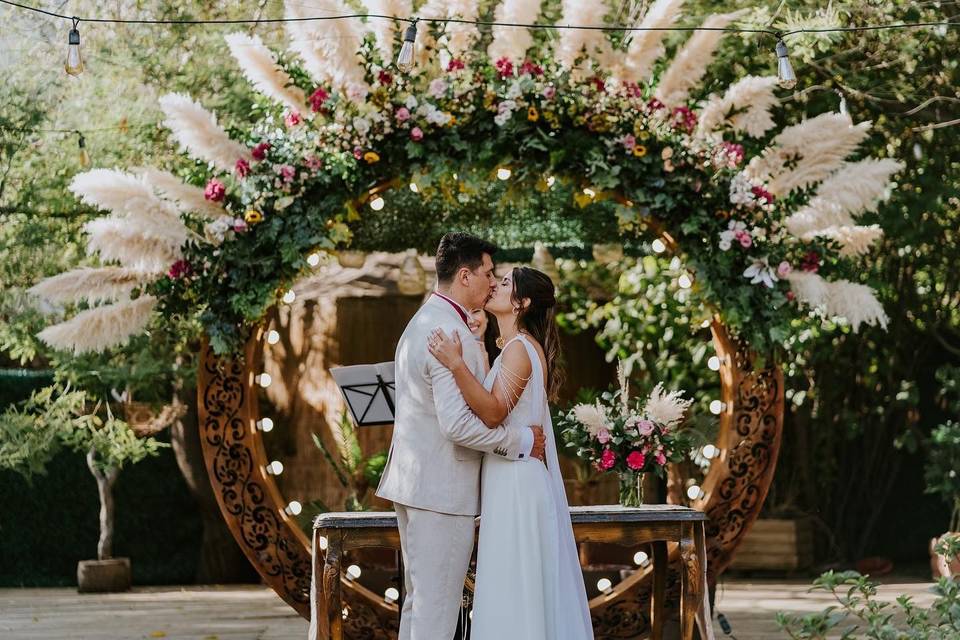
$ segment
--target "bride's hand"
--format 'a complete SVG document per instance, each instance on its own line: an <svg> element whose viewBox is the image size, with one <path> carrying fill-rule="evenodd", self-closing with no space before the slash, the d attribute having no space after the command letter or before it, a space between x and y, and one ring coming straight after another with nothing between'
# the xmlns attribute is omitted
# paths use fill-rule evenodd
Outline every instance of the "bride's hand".
<svg viewBox="0 0 960 640"><path fill-rule="evenodd" d="M455 331L452 336L448 337L442 329L435 329L428 339L428 348L431 354L446 367L451 370L463 363L462 354L462 345L458 335Z"/></svg>

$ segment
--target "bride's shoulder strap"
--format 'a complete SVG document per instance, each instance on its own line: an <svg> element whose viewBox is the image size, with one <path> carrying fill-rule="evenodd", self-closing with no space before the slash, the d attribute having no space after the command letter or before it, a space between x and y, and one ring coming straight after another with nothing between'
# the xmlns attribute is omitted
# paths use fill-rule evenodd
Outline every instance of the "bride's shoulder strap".
<svg viewBox="0 0 960 640"><path fill-rule="evenodd" d="M526 346L522 341L515 338L506 344L500 356L500 362L495 383L501 396L508 408L512 409L519 400L528 382L532 376L532 362Z"/></svg>

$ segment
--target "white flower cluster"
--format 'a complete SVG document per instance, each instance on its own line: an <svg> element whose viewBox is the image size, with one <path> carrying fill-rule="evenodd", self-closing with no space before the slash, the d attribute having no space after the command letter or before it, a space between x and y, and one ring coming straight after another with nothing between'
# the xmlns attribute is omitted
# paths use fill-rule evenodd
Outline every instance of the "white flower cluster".
<svg viewBox="0 0 960 640"><path fill-rule="evenodd" d="M741 172L735 175L730 184L730 202L735 205L744 205L751 209L756 203L756 198L752 191L754 186L748 178Z"/></svg>
<svg viewBox="0 0 960 640"><path fill-rule="evenodd" d="M494 119L496 124L501 127L505 125L510 119L514 111L517 107L516 101L512 99L508 99L500 102L497 106L498 112Z"/></svg>

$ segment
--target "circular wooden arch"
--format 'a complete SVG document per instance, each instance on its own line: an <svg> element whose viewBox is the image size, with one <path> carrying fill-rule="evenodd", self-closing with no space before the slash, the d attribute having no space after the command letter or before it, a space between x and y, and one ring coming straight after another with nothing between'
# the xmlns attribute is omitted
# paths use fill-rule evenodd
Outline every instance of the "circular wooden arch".
<svg viewBox="0 0 960 640"><path fill-rule="evenodd" d="M256 377L261 365L263 332L260 328L251 338L242 357L218 358L207 343L203 347L198 378L199 427L207 471L226 523L247 557L266 583L305 618L309 618L310 581L312 562L309 539L285 511L286 505L273 478L266 473L268 461L257 424L259 417ZM773 477L780 446L784 406L783 372L774 364L757 370L747 346L735 342L718 319L711 326L715 350L721 361L722 409L716 446L720 454L713 459L702 486L705 495L691 505L708 513L707 537L708 575L711 586L728 566L737 547L761 510ZM651 577L649 569L640 569L606 593L589 601L597 640L643 637L647 632ZM353 581L344 580L341 589L349 613L344 626L345 637L357 640L396 638L398 607ZM679 562L679 550L670 549L671 561Z"/></svg>

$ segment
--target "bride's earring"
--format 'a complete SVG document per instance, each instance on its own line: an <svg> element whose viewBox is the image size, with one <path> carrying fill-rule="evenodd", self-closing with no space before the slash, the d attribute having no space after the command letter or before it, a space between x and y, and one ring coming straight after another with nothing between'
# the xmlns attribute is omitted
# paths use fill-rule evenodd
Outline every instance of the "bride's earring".
<svg viewBox="0 0 960 640"><path fill-rule="evenodd" d="M502 336L498 336L495 341L495 343L498 349L502 350L504 346L504 340Z"/></svg>

